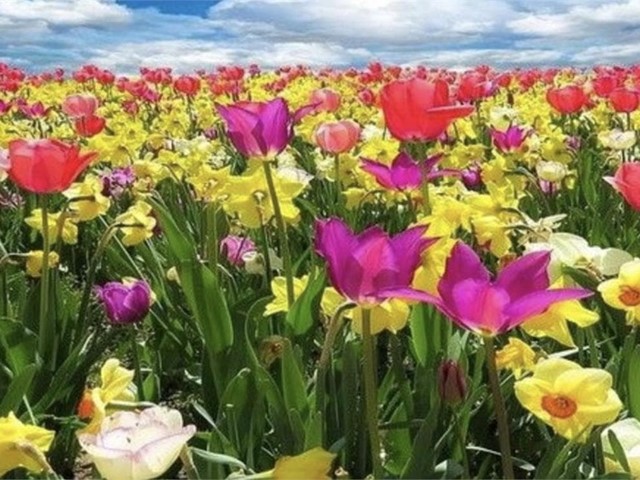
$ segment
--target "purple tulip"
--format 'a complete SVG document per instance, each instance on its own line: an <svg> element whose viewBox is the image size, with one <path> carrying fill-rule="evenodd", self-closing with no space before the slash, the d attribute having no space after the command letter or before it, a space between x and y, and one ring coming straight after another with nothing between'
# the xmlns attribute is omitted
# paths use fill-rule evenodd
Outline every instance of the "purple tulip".
<svg viewBox="0 0 640 480"><path fill-rule="evenodd" d="M102 194L109 197L118 198L124 191L124 190L134 183L136 178L132 168L129 166L115 169L108 173L102 176L103 187Z"/></svg>
<svg viewBox="0 0 640 480"><path fill-rule="evenodd" d="M461 327L484 335L497 335L513 329L534 316L544 312L554 303L588 297L593 293L583 289L549 289L549 279L547 269L550 259L550 252L537 252L528 254L510 263L492 280L490 274L474 251L464 243L458 241L446 263L445 273L437 286L441 301L435 306Z"/></svg>
<svg viewBox="0 0 640 480"><path fill-rule="evenodd" d="M236 149L246 157L254 158L271 159L281 152L286 148L293 136L293 127L295 123L312 110L316 105L303 107L292 115L285 100L281 98L277 98L268 102L241 102L225 106L216 103L216 109L226 124L228 137Z"/></svg>
<svg viewBox="0 0 640 480"><path fill-rule="evenodd" d="M466 188L470 190L476 190L480 188L484 185L482 178L482 170L480 166L476 163L466 168L461 171L461 179Z"/></svg>
<svg viewBox="0 0 640 480"><path fill-rule="evenodd" d="M490 133L494 146L503 153L509 153L518 150L522 145L531 132L532 131L516 126L509 126L506 131L502 131L491 129Z"/></svg>
<svg viewBox="0 0 640 480"><path fill-rule="evenodd" d="M227 260L233 265L241 267L245 262L243 258L246 253L256 252L256 246L250 238L231 235L229 235L220 241L220 249L221 253L226 254Z"/></svg>
<svg viewBox="0 0 640 480"><path fill-rule="evenodd" d="M444 176L459 175L458 170L446 169L436 169L437 163L442 159L442 155L434 155L425 160L424 165L419 165L409 154L402 152L395 158L390 166L367 159L362 159L362 163L361 168L366 172L374 176L378 184L390 190L402 191L416 189L422 185L423 179L429 182Z"/></svg>
<svg viewBox="0 0 640 480"><path fill-rule="evenodd" d="M137 280L131 283L110 282L100 287L96 287L96 295L103 305L109 322L113 324L129 324L136 323L142 320L148 313L152 303L151 289L147 282L143 280Z"/></svg>
<svg viewBox="0 0 640 480"><path fill-rule="evenodd" d="M372 227L356 236L338 217L325 220L317 220L315 227L315 248L317 253L326 260L331 283L341 294L360 305L375 305L389 298L401 298L429 302L438 300L425 292L410 288L414 274L421 262L421 254L438 239L425 238L426 226L413 227L395 236L391 237L378 227Z"/></svg>

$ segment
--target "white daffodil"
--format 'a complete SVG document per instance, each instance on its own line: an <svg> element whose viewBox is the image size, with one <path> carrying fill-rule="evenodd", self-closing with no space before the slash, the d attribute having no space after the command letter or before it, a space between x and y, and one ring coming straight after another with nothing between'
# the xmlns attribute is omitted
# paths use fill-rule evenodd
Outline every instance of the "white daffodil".
<svg viewBox="0 0 640 480"><path fill-rule="evenodd" d="M630 470L631 478L640 478L640 422L634 418L627 418L611 425L602 432L602 444L604 455L605 469L607 473L614 472L624 472L623 468L615 459L613 448L609 439L609 432L613 431L623 450Z"/></svg>
<svg viewBox="0 0 640 480"><path fill-rule="evenodd" d="M525 247L526 252L539 251L551 251L551 262L549 266L549 272L552 282L558 279L562 274L562 266L588 269L601 276L607 277L617 275L621 265L634 259L630 254L622 250L614 248L603 248L590 245L584 238L570 233L559 232L550 234L546 242L529 243Z"/></svg>
<svg viewBox="0 0 640 480"><path fill-rule="evenodd" d="M78 434L79 443L87 453L101 475L108 480L145 480L158 477L167 471L177 459L186 443L196 432L196 427L192 425L184 426L180 412L163 407L154 407L138 412L120 411L104 419L98 432L94 434Z"/></svg>

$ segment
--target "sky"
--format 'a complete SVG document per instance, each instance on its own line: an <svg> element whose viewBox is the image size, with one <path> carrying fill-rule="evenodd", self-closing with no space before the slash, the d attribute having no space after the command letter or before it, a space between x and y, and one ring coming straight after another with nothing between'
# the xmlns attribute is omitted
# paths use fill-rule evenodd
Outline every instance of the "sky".
<svg viewBox="0 0 640 480"><path fill-rule="evenodd" d="M420 64L458 68L487 64L500 68L548 66L640 63L640 0L482 0L273 0L0 0L0 60L34 73L60 67L71 70L89 62L122 73L134 73L142 66L172 66L175 71L187 73L200 68L209 69L222 64L259 64L266 68L302 63L313 67L332 66L362 66L373 60L402 65Z"/></svg>

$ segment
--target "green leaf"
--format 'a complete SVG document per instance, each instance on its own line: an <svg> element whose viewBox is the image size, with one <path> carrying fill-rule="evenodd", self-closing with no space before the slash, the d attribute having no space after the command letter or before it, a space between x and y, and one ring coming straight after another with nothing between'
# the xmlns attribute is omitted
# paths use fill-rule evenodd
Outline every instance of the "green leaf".
<svg viewBox="0 0 640 480"><path fill-rule="evenodd" d="M195 455L203 459L208 462L221 465L226 465L242 469L244 471L248 470L247 466L244 463L237 459L228 455L219 454L196 448L193 447L189 450Z"/></svg>
<svg viewBox="0 0 640 480"><path fill-rule="evenodd" d="M324 291L326 276L323 272L317 275L310 274L307 286L299 298L297 298L287 314L286 319L287 324L291 326L294 335L303 335L312 327L320 309L319 307L322 295Z"/></svg>
<svg viewBox="0 0 640 480"><path fill-rule="evenodd" d="M623 468L625 472L630 472L630 467L624 450L613 430L609 430L607 435L616 461Z"/></svg>
<svg viewBox="0 0 640 480"><path fill-rule="evenodd" d="M18 409L32 382L37 369L36 364L30 364L20 371L12 380L4 397L0 403L0 417L6 416L10 412Z"/></svg>
<svg viewBox="0 0 640 480"><path fill-rule="evenodd" d="M300 413L302 419L305 419L309 409L307 400L305 380L294 354L292 344L288 338L283 339L284 346L282 354L281 363L282 386L284 399L287 410L294 410Z"/></svg>
<svg viewBox="0 0 640 480"><path fill-rule="evenodd" d="M627 377L628 400L627 404L630 412L636 419L640 420L640 382L638 382L638 373L640 370L640 345L635 347L628 360Z"/></svg>

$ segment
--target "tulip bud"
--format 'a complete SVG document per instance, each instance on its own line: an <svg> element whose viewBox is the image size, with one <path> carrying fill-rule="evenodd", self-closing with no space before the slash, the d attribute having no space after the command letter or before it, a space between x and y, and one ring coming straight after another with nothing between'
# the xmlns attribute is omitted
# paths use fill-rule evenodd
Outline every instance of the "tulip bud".
<svg viewBox="0 0 640 480"><path fill-rule="evenodd" d="M467 385L465 375L459 363L452 360L448 360L441 363L438 369L438 390L441 400L446 403L453 406L458 404L464 400L467 394Z"/></svg>
<svg viewBox="0 0 640 480"><path fill-rule="evenodd" d="M360 138L361 128L357 123L351 120L345 120L337 122L327 122L319 126L315 133L315 143L325 152L336 154L347 152L353 148Z"/></svg>
<svg viewBox="0 0 640 480"><path fill-rule="evenodd" d="M470 190L475 190L480 188L483 184L481 172L481 168L478 164L474 164L465 169L461 171L461 179L466 188Z"/></svg>
<svg viewBox="0 0 640 480"><path fill-rule="evenodd" d="M334 112L339 109L341 102L341 96L336 92L327 88L323 88L314 91L311 95L310 99L310 103L316 106L314 111L321 112Z"/></svg>

